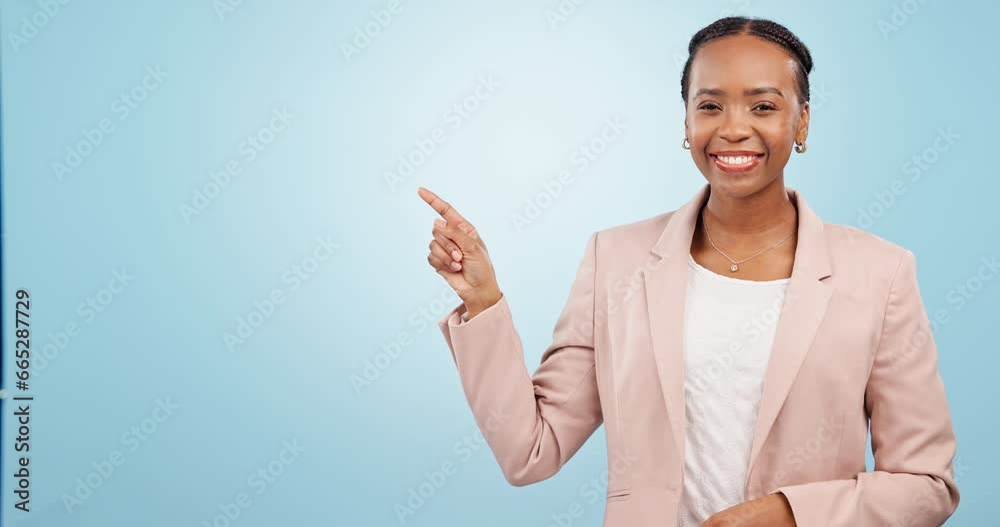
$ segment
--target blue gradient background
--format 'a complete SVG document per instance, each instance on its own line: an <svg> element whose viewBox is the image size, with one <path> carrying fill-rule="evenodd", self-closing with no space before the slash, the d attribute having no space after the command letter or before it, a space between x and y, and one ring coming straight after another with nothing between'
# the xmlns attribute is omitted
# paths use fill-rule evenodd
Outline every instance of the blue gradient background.
<svg viewBox="0 0 1000 527"><path fill-rule="evenodd" d="M390 2L243 2L220 15L212 1L67 3L24 43L12 38L44 5L36 0L2 2L3 338L4 386L13 396L14 290L30 290L33 358L48 345L51 357L31 378L31 514L13 509L15 406L3 402L2 520L5 526L209 525L243 491L253 500L231 525L400 525L394 508L448 461L456 468L404 525L548 525L576 501L584 513L572 525L600 526L604 504L587 501L580 487L607 470L602 428L556 477L526 488L508 486L488 449L464 450L476 427L436 321L457 303L425 260L434 213L415 195L418 185L435 190L475 223L487 242L533 370L547 344L590 232L668 211L688 200L704 180L680 145L683 115L678 82L688 39L699 27L730 13L774 18L794 30L814 52L813 111L808 154L792 157L785 177L827 221L860 226L916 252L925 306L953 315L935 334L959 443L957 466L963 501L948 525L980 526L995 521L1000 350L993 333L1000 308L1000 284L989 282L959 310L947 297L999 251L995 131L1000 80L995 68L997 6L985 3L928 1L885 39L878 23L893 16L893 2L708 1L692 2L589 0L553 28L545 14L560 2L405 2L383 30L348 61L341 47ZM518 230L511 219L564 168L578 176L527 228ZM585 172L569 162L574 149L597 136L609 116L628 128ZM277 288L286 296L249 338L230 352L222 338ZM73 172L59 179L51 167L106 117L115 126ZM384 176L438 127L447 137L412 175L391 188ZM242 169L204 210L186 220L179 209L233 160ZM69 513L63 501L116 449L126 460ZM940 128L960 136L914 183L904 171L909 159L933 146ZM482 75L500 84L456 130L446 119L445 111L474 93ZM284 109L295 116L251 162L240 144L270 124L272 112ZM133 452L120 437L153 415L158 399L178 406ZM168 74L123 120L114 101L141 84L148 66ZM117 269L134 277L92 320L78 307L107 286ZM319 237L338 245L296 288L284 276L312 256ZM409 336L373 382L358 389L351 383L403 333ZM907 190L870 223L858 219L899 178ZM247 478L269 464L282 470L259 495ZM288 466L277 462L287 440L304 448ZM60 350L58 333L72 321L81 328Z"/></svg>

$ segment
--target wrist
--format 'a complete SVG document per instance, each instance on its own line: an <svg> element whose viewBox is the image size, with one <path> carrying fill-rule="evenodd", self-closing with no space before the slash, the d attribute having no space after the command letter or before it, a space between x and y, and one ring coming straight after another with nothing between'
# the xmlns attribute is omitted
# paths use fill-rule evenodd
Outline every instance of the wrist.
<svg viewBox="0 0 1000 527"><path fill-rule="evenodd" d="M502 292L497 289L486 294L470 299L464 301L467 312L467 318L470 319L476 315L498 303L502 296Z"/></svg>

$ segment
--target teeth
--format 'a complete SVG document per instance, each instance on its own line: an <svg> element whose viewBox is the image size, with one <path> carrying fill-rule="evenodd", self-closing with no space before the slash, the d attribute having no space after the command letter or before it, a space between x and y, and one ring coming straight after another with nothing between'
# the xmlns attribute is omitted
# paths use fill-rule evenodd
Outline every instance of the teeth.
<svg viewBox="0 0 1000 527"><path fill-rule="evenodd" d="M734 165L741 165L749 163L757 157L755 156L717 156L720 160L727 164Z"/></svg>

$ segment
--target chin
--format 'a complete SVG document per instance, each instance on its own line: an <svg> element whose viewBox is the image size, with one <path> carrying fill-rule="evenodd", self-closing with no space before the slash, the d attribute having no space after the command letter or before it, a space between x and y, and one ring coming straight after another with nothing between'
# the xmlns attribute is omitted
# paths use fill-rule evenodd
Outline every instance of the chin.
<svg viewBox="0 0 1000 527"><path fill-rule="evenodd" d="M773 182L773 178L769 178L759 166L757 170L745 173L731 173L722 171L713 167L708 178L707 178L714 192L736 198L746 197L761 191Z"/></svg>

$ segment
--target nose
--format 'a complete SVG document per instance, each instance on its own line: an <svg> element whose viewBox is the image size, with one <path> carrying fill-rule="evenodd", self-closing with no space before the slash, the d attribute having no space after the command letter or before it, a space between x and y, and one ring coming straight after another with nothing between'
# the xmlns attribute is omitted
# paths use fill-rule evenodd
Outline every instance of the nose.
<svg viewBox="0 0 1000 527"><path fill-rule="evenodd" d="M724 119L718 131L718 135L723 139L732 143L738 143L751 137L752 131L749 122L744 113L737 110L730 110L724 113Z"/></svg>

